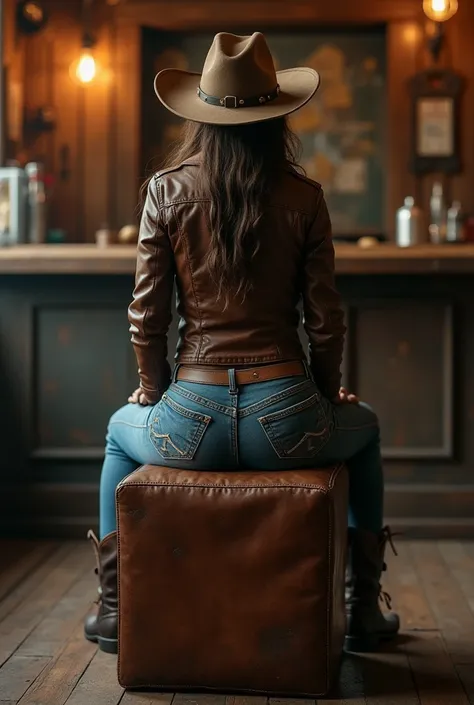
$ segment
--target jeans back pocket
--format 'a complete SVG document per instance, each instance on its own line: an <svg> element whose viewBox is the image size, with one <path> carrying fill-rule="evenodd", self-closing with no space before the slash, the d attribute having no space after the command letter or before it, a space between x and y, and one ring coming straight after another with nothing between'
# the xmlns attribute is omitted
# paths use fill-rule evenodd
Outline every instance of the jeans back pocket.
<svg viewBox="0 0 474 705"><path fill-rule="evenodd" d="M282 459L310 459L315 457L329 440L330 430L323 405L319 394L315 394L294 405L259 418L258 420L278 457Z"/></svg>
<svg viewBox="0 0 474 705"><path fill-rule="evenodd" d="M151 440L157 451L163 458L173 460L192 460L195 456L200 443L211 421L211 417L185 408L173 400L165 393L160 402L156 407L150 428L150 434Z"/></svg>

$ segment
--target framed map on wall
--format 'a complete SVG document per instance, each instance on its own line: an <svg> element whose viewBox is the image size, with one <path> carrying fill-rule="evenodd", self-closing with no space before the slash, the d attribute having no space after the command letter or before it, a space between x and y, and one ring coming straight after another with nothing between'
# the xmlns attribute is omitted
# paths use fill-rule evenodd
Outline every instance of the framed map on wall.
<svg viewBox="0 0 474 705"><path fill-rule="evenodd" d="M385 230L384 215L385 211L386 43L383 29L356 29L348 31L324 31L265 32L277 70L297 66L310 66L321 74L321 86L315 97L302 109L290 117L290 124L302 142L302 165L309 176L322 184L327 198L335 234L350 237L365 234L383 234ZM158 168L171 143L180 138L181 120L164 109L154 95L153 76L161 69L171 67L200 72L213 35L205 33L172 33L143 28L142 117L142 174L146 175Z"/></svg>

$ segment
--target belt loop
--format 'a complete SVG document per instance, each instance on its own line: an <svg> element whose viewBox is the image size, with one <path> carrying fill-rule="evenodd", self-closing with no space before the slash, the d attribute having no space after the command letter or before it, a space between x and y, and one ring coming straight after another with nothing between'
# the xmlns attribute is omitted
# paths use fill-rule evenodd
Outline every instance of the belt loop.
<svg viewBox="0 0 474 705"><path fill-rule="evenodd" d="M231 368L233 369L228 369L229 383L229 394L234 395L238 394L238 390L236 382L236 373L235 369Z"/></svg>
<svg viewBox="0 0 474 705"><path fill-rule="evenodd" d="M303 359L303 365L305 369L306 375L312 382L314 382L314 378L312 372L306 359Z"/></svg>
<svg viewBox="0 0 474 705"><path fill-rule="evenodd" d="M173 374L172 377L172 383L175 384L177 380L177 377L180 366L181 366L180 363L177 363L174 368Z"/></svg>

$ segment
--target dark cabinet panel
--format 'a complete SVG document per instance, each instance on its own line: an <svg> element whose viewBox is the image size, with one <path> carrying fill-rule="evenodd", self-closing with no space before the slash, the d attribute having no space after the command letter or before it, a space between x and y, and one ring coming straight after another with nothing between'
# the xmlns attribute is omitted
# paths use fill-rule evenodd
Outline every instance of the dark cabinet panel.
<svg viewBox="0 0 474 705"><path fill-rule="evenodd" d="M102 458L106 428L110 415L124 403L137 382L136 364L128 330L127 311L133 285L133 277L62 276L29 276L1 277L0 282L0 393L9 423L0 428L0 439L4 451L0 459L0 482L20 482L33 479L39 466L43 477L62 459L73 461L82 458L85 463Z"/></svg>
<svg viewBox="0 0 474 705"><path fill-rule="evenodd" d="M49 451L57 457L59 449L63 449L67 458L67 449L96 447L102 452L108 419L115 410L124 404L136 383L136 365L128 331L126 306L118 306L111 308L99 304L94 308L86 305L81 307L75 306L37 307L35 311L34 341L35 386L36 410L34 424L34 453L46 457Z"/></svg>
<svg viewBox="0 0 474 705"><path fill-rule="evenodd" d="M453 357L451 308L441 303L431 303L378 301L376 305L362 304L356 310L354 335L357 358L353 372L358 394L377 411L381 424L384 458L418 458L451 457L453 448L452 431Z"/></svg>

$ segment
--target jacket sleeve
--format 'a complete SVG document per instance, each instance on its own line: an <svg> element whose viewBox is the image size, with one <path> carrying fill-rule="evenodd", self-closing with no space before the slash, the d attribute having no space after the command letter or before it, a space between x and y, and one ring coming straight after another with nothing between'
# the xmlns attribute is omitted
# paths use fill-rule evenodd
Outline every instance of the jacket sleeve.
<svg viewBox="0 0 474 705"><path fill-rule="evenodd" d="M174 279L174 257L167 231L166 225L163 221L155 178L150 181L141 221L137 254L136 276L132 302L128 311L131 337L137 360L140 385L151 401L157 401L170 384L171 371L167 358L167 334L172 319L171 304Z"/></svg>
<svg viewBox="0 0 474 705"><path fill-rule="evenodd" d="M314 379L322 394L330 399L337 396L341 383L341 366L345 332L344 317L340 297L335 287L334 265L334 251L330 218L322 190L318 197L316 213L307 236L304 267L303 309L304 313L304 327L309 339L309 360Z"/></svg>

